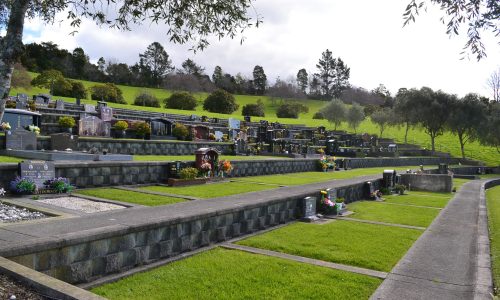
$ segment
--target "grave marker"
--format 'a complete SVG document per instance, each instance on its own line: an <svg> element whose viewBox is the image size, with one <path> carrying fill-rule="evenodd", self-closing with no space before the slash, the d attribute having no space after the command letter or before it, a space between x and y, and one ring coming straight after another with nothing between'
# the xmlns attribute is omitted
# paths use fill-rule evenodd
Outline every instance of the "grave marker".
<svg viewBox="0 0 500 300"><path fill-rule="evenodd" d="M37 139L35 133L21 128L18 128L13 131L6 132L6 143L5 148L15 150L37 150Z"/></svg>
<svg viewBox="0 0 500 300"><path fill-rule="evenodd" d="M65 105L63 100L56 100L56 109L59 110L63 110L65 109Z"/></svg>
<svg viewBox="0 0 500 300"><path fill-rule="evenodd" d="M72 135L68 133L59 133L55 134L51 134L51 149L54 150L60 151L64 151L67 149L75 150L77 149L78 137L74 135Z"/></svg>
<svg viewBox="0 0 500 300"><path fill-rule="evenodd" d="M84 104L84 111L87 113L96 113L95 106L92 104Z"/></svg>
<svg viewBox="0 0 500 300"><path fill-rule="evenodd" d="M316 197L307 197L303 199L302 206L302 210L303 216L301 220L307 222L312 222L318 220L318 218L316 214Z"/></svg>
<svg viewBox="0 0 500 300"><path fill-rule="evenodd" d="M55 178L55 167L53 162L47 161L24 161L19 164L19 171L20 177L32 179L34 181L38 188L42 188L44 186L44 182L51 179Z"/></svg>
<svg viewBox="0 0 500 300"><path fill-rule="evenodd" d="M100 116L102 121L107 122L111 121L113 117L113 109L110 107L105 106L101 106L100 109Z"/></svg>

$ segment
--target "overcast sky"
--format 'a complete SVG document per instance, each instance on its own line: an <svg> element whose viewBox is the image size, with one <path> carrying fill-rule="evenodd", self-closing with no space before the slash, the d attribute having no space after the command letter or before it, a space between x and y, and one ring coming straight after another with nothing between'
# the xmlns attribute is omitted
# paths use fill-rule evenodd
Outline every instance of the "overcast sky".
<svg viewBox="0 0 500 300"><path fill-rule="evenodd" d="M393 94L401 87L409 88L426 86L462 96L469 92L474 92L491 97L486 81L492 72L500 67L500 47L491 33L484 34L483 41L487 47L487 58L477 62L474 56L467 58L460 54L466 41L466 34L450 38L445 34L446 29L439 19L441 15L438 9L432 8L418 18L417 22L403 28L403 12L408 0L386 0L382 1L364 0L349 1L327 0L257 0L254 4L256 10L263 19L263 24L258 28L252 28L244 32L245 42L240 46L240 38L219 40L213 39L208 49L194 54L188 50L191 45L177 45L167 42L166 27L146 24L128 33L96 26L90 22L84 22L76 35L69 35L73 30L67 23L43 24L38 21L28 21L25 28L24 43L50 41L70 51L81 46L94 63L100 57L130 64L138 62L138 56L151 42L158 41L163 45L177 67L189 57L206 69L206 74L211 75L215 66L220 65L224 71L234 75L239 72L250 77L255 64L263 66L269 82L273 83L278 76L282 79L294 78L300 68L306 68L309 74L316 72L316 64L325 48L331 50L335 57L341 57L351 69L350 84L372 90L381 83L387 86Z"/></svg>

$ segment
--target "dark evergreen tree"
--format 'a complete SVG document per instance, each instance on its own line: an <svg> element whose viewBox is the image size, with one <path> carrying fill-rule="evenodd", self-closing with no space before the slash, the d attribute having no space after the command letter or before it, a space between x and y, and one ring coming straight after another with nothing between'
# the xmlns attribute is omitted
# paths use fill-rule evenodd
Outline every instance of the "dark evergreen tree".
<svg viewBox="0 0 500 300"><path fill-rule="evenodd" d="M253 74L253 85L255 92L256 95L263 95L265 92L267 84L267 77L262 66L257 65L254 67Z"/></svg>
<svg viewBox="0 0 500 300"><path fill-rule="evenodd" d="M340 97L342 91L349 87L350 70L344 63L340 58L335 59L332 55L332 52L327 49L327 50L323 52L321 58L316 66L318 69L317 77L318 77L321 90L321 94L322 98L329 100L335 97Z"/></svg>
<svg viewBox="0 0 500 300"><path fill-rule="evenodd" d="M224 78L224 74L221 67L220 66L216 66L212 75L212 81L217 88L223 88L222 85L223 80Z"/></svg>
<svg viewBox="0 0 500 300"><path fill-rule="evenodd" d="M199 65L194 62L194 61L190 59L186 59L182 64L182 68L184 69L180 72L182 73L195 76L195 77L199 78L199 79L205 75L204 73L205 69Z"/></svg>
<svg viewBox="0 0 500 300"><path fill-rule="evenodd" d="M296 78L297 84L300 90L304 93L306 93L306 90L308 86L308 74L306 70L304 69L300 69L297 74Z"/></svg>
<svg viewBox="0 0 500 300"><path fill-rule="evenodd" d="M141 72L141 74L145 80L147 82L154 86L159 87L163 79L167 74L171 73L174 69L172 62L169 58L169 56L161 44L157 42L153 42L153 43L149 45L144 53L139 55L140 59L139 65Z"/></svg>

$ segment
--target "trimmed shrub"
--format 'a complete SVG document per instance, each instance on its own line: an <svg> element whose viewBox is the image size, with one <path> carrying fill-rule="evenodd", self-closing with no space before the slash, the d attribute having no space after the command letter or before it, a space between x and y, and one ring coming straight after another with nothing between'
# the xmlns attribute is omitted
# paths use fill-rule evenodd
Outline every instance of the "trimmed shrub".
<svg viewBox="0 0 500 300"><path fill-rule="evenodd" d="M74 127L76 123L74 118L69 116L63 116L58 119L58 125L64 128L72 128Z"/></svg>
<svg viewBox="0 0 500 300"><path fill-rule="evenodd" d="M182 169L179 172L179 177L182 179L195 179L198 175L198 169L190 167Z"/></svg>
<svg viewBox="0 0 500 300"><path fill-rule="evenodd" d="M134 101L134 105L140 106L155 107L160 107L160 103L158 98L151 94L147 92L142 91L135 97Z"/></svg>
<svg viewBox="0 0 500 300"><path fill-rule="evenodd" d="M185 140L186 138L189 134L188 128L184 125L180 123L176 123L174 126L175 126L172 131L173 136L180 140Z"/></svg>
<svg viewBox="0 0 500 300"><path fill-rule="evenodd" d="M113 128L116 130L124 131L124 130L128 129L128 123L126 121L120 120L122 121L118 121L114 124Z"/></svg>
<svg viewBox="0 0 500 300"><path fill-rule="evenodd" d="M134 129L138 137L144 137L147 135L151 133L151 129L150 125L145 122L138 122L134 124Z"/></svg>
<svg viewBox="0 0 500 300"><path fill-rule="evenodd" d="M87 97L87 91L84 85L80 82L75 81L71 81L72 87L72 97L79 99L86 99Z"/></svg>
<svg viewBox="0 0 500 300"><path fill-rule="evenodd" d="M233 95L223 90L219 89L210 94L205 100L203 106L204 110L215 113L231 114L239 108L239 105L235 101L235 99Z"/></svg>
<svg viewBox="0 0 500 300"><path fill-rule="evenodd" d="M167 108L173 109L188 110L195 110L195 109L198 104L196 99L191 93L185 92L174 92L174 93L164 100L166 109Z"/></svg>
<svg viewBox="0 0 500 300"><path fill-rule="evenodd" d="M325 119L325 118L322 112L319 111L317 112L313 115L313 119Z"/></svg>
<svg viewBox="0 0 500 300"><path fill-rule="evenodd" d="M282 103L278 108L276 114L278 118L298 118L299 114L302 113L307 113L308 111L308 107L302 104L298 103Z"/></svg>
<svg viewBox="0 0 500 300"><path fill-rule="evenodd" d="M58 78L53 84L52 89L52 93L54 96L71 97L72 97L72 85L70 81L64 78Z"/></svg>
<svg viewBox="0 0 500 300"><path fill-rule="evenodd" d="M92 100L112 102L115 103L126 104L126 103L123 97L122 92L117 86L112 83L106 83L101 85L95 85L91 87L91 98Z"/></svg>
<svg viewBox="0 0 500 300"><path fill-rule="evenodd" d="M243 106L242 111L242 115L245 116L251 116L264 117L265 115L265 109L263 104L260 100L255 104L247 104Z"/></svg>

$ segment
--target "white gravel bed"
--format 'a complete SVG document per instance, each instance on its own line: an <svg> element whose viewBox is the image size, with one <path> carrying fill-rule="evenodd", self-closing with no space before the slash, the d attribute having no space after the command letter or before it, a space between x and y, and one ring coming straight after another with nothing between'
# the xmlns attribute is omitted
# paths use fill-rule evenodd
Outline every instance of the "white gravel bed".
<svg viewBox="0 0 500 300"><path fill-rule="evenodd" d="M47 217L43 213L35 211L31 211L25 208L4 204L0 203L0 223L16 222L21 221L38 219Z"/></svg>
<svg viewBox="0 0 500 300"><path fill-rule="evenodd" d="M58 198L53 198L49 199L37 200L39 202L61 207L68 209L76 210L81 211L87 213L93 213L98 212L125 208L125 206L114 204L102 202L94 201L82 198L76 197L60 197Z"/></svg>

